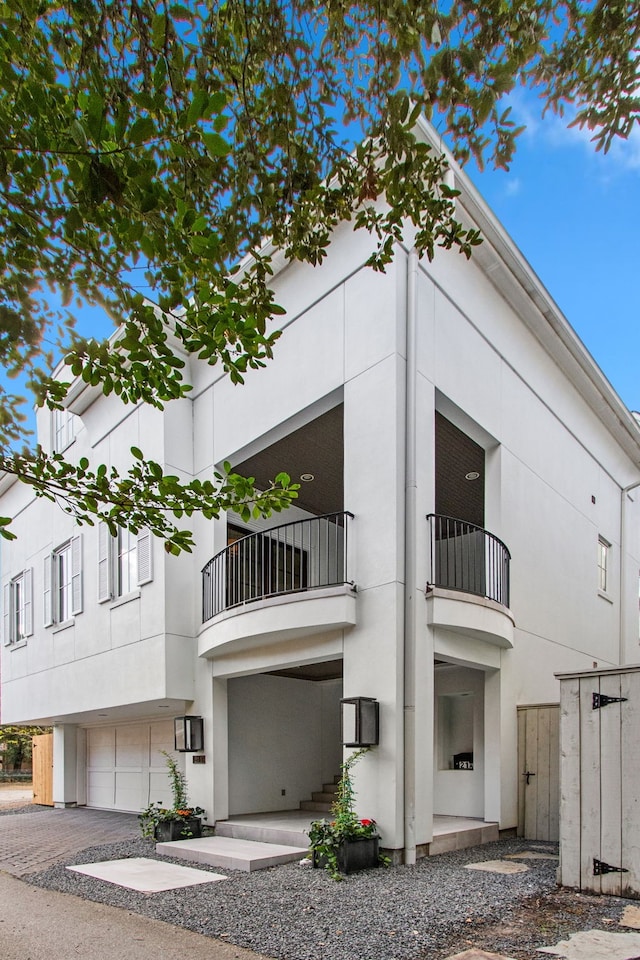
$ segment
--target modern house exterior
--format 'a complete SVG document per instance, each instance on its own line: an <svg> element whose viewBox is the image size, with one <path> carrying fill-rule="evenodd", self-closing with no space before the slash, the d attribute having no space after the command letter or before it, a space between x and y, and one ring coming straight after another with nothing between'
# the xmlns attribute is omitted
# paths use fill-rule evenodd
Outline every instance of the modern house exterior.
<svg viewBox="0 0 640 960"><path fill-rule="evenodd" d="M638 662L638 576L640 568L640 428L467 177L453 166L460 218L480 228L485 238L470 260L440 250L432 263L417 260L409 231L385 275L365 267L372 239L347 225L338 228L321 268L278 262L272 286L286 312L273 361L235 387L218 367L188 358L192 394L160 410L127 406L82 382L72 384L66 413L38 412L38 438L43 447L122 468L130 464L132 445L184 478L207 478L224 460L264 484L283 469L301 483L298 502L282 516L246 523L231 514L214 521L193 517L196 551L174 558L144 532L111 538L104 527L80 527L64 512L6 476L0 482L0 513L12 516L18 540L2 546L2 721L54 724L54 802L135 811L167 794L162 749L173 750L173 717L192 714L204 718L204 763L183 754L191 800L206 809L210 824L237 815L295 809L337 773L343 756L339 706L343 698L372 697L379 702L379 743L357 766L358 812L378 821L383 845L409 862L428 851L436 816L475 818L506 830L517 826L523 774L518 754L517 710L559 703L557 673L606 668ZM557 822L558 799L550 785L545 802Z"/></svg>

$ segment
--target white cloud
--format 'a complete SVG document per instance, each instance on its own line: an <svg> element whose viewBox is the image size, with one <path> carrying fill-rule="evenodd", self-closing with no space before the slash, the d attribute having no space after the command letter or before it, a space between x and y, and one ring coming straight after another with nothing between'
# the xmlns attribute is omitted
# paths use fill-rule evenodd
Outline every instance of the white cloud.
<svg viewBox="0 0 640 960"><path fill-rule="evenodd" d="M597 163L606 162L608 166L607 175L619 171L640 171L640 125L636 124L628 139L615 138L607 154L596 152L593 140L593 132L586 127L569 126L575 114L575 109L571 107L565 108L564 116L559 116L550 110L542 117L542 103L523 91L517 90L506 99L507 105L512 107L512 119L518 124L525 124L527 128L522 137L534 138L555 149L581 148Z"/></svg>

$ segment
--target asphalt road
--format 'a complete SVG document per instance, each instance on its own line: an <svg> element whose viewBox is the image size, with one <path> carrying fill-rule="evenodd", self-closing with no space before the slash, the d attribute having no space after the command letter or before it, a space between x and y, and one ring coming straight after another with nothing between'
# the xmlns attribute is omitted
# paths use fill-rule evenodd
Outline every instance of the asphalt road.
<svg viewBox="0 0 640 960"><path fill-rule="evenodd" d="M4 872L0 872L0 957L4 960L263 960L259 954L120 909L32 886Z"/></svg>

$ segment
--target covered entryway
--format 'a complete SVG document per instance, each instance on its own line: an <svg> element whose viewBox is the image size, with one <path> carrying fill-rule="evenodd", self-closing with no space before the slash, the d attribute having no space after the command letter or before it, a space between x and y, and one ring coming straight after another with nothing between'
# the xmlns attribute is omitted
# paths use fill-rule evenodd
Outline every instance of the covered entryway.
<svg viewBox="0 0 640 960"><path fill-rule="evenodd" d="M342 694L342 659L282 669L272 672L228 679L228 694L229 816L299 809L301 803L307 801L339 772L342 755L340 735L340 701Z"/></svg>
<svg viewBox="0 0 640 960"><path fill-rule="evenodd" d="M171 793L164 758L160 751L174 751L173 725L171 720L158 720L103 727L87 728L87 807L137 812L151 801L157 801L171 803Z"/></svg>
<svg viewBox="0 0 640 960"><path fill-rule="evenodd" d="M558 842L559 836L559 704L518 707L518 835L527 839Z"/></svg>
<svg viewBox="0 0 640 960"><path fill-rule="evenodd" d="M485 814L484 777L484 672L466 667L441 662L436 665L435 678L435 729L434 814L441 815L483 819Z"/></svg>

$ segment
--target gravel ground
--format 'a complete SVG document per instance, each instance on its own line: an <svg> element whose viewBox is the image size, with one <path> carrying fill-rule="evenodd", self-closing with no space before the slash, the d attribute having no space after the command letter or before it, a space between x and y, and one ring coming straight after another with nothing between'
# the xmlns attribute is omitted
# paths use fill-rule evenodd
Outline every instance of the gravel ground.
<svg viewBox="0 0 640 960"><path fill-rule="evenodd" d="M6 815L27 814L41 811L49 808L30 803L26 805L22 805L22 801L16 801L15 805L9 802L0 804L0 816Z"/></svg>
<svg viewBox="0 0 640 960"><path fill-rule="evenodd" d="M154 844L146 839L92 847L45 871L23 878L29 883L120 907L284 960L394 960L413 958L440 960L483 939L485 949L500 950L518 941L517 958L534 958L537 947L557 942L556 932L566 936L565 924L545 919L544 903L556 898L556 860L525 860L530 871L512 876L463 869L467 863L498 859L527 849L556 853L555 845L507 840L422 860L415 866L390 867L354 874L337 884L325 872L295 863L251 873L210 868L229 877L223 882L152 894L142 894L65 870L65 865L140 856L155 858ZM585 928L573 908L576 894L565 894L572 899L555 906L575 931L592 926L604 917L619 916L625 901L582 897L589 920Z"/></svg>

